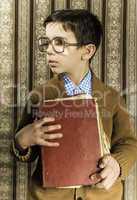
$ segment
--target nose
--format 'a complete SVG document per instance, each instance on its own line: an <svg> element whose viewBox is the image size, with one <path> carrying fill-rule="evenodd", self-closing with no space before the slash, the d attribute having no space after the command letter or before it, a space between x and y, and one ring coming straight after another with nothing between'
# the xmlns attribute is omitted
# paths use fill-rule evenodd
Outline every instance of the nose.
<svg viewBox="0 0 137 200"><path fill-rule="evenodd" d="M54 51L51 43L49 43L47 50L47 54L54 54Z"/></svg>

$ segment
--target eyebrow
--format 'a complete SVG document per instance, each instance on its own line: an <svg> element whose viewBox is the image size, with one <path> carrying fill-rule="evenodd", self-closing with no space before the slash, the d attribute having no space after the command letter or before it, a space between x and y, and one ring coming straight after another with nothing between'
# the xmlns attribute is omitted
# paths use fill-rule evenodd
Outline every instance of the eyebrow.
<svg viewBox="0 0 137 200"><path fill-rule="evenodd" d="M57 37L62 38L66 40L68 40L68 38L61 36L59 36L57 35L52 38L49 38L46 34L45 38L46 37L52 40L52 39Z"/></svg>

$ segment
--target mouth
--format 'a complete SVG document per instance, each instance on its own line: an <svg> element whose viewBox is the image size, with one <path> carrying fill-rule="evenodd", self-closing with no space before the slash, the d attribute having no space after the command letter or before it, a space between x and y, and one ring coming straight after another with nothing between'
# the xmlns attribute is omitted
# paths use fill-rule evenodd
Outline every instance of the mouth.
<svg viewBox="0 0 137 200"><path fill-rule="evenodd" d="M48 65L49 63L50 68L56 68L58 64L59 63L55 60L48 60Z"/></svg>
<svg viewBox="0 0 137 200"><path fill-rule="evenodd" d="M51 69L52 68L56 68L58 64L58 62L54 60L49 60L48 63Z"/></svg>
<svg viewBox="0 0 137 200"><path fill-rule="evenodd" d="M50 64L54 64L59 63L57 61L53 60L49 60L48 63Z"/></svg>

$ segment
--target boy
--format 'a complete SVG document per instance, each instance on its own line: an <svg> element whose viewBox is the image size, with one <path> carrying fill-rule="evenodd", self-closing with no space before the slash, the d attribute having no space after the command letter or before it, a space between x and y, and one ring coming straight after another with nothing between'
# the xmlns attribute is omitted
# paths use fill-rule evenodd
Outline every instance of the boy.
<svg viewBox="0 0 137 200"><path fill-rule="evenodd" d="M32 177L30 190L29 188L30 195L29 199L47 200L51 200L55 199L60 200L71 200L75 199L80 200L99 200L100 198L103 200L122 200L123 189L122 182L125 178L134 162L137 158L137 140L133 137L131 128L129 122L129 118L128 114L124 108L124 104L122 99L116 91L111 88L104 85L94 74L90 68L90 62L99 47L102 35L102 27L97 17L85 10L61 10L53 12L45 21L44 24L46 36L39 39L39 47L40 51L45 52L47 56L47 61L52 71L56 76L43 85L38 88L33 90L30 94L22 119L16 132L15 138L13 142L13 152L18 159L22 161L34 161L38 156L38 161L36 169ZM58 124L47 126L47 122L52 122L56 119L48 117L35 121L33 114L36 107L45 99L54 99L60 97L71 96L84 93L97 97L104 130L111 144L110 155L106 155L100 160L99 165L101 169L100 173L101 181L94 186L85 186L76 189L70 188L43 189L42 185L40 147L42 145L54 148L59 148L59 140L63 137L60 124ZM96 178L96 173L90 177L92 179ZM57 139L57 142L53 142L52 139ZM29 106L32 108L29 110Z"/></svg>

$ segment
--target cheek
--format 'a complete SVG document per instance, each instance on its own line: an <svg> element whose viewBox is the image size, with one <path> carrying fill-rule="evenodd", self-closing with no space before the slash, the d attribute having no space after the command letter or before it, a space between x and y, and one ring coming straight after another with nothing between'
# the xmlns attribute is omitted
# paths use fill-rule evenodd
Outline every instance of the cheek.
<svg viewBox="0 0 137 200"><path fill-rule="evenodd" d="M69 67L79 64L81 61L81 56L80 52L76 49L68 49L66 48L64 52L62 53L64 54L60 54L58 59L61 65L66 67L68 66Z"/></svg>
<svg viewBox="0 0 137 200"><path fill-rule="evenodd" d="M65 51L64 54L65 60L69 60L71 63L72 61L75 62L80 61L81 60L81 56L80 52L76 51L78 50L72 50L71 48L71 51Z"/></svg>
<svg viewBox="0 0 137 200"><path fill-rule="evenodd" d="M70 66L71 64L71 66L79 62L79 58L78 57L73 55L68 55L70 56L65 56L62 60L62 64Z"/></svg>

